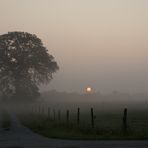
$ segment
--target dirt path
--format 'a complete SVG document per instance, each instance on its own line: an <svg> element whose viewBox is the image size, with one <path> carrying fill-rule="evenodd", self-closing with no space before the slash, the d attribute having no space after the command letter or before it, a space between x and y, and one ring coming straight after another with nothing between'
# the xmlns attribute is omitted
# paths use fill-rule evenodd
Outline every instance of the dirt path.
<svg viewBox="0 0 148 148"><path fill-rule="evenodd" d="M70 140L65 140L51 139L44 137L32 132L32 131L25 127L19 122L14 114L11 114L11 120L12 122L11 127L9 131L4 131L1 127L0 130L0 148L148 148L148 141L88 141Z"/></svg>

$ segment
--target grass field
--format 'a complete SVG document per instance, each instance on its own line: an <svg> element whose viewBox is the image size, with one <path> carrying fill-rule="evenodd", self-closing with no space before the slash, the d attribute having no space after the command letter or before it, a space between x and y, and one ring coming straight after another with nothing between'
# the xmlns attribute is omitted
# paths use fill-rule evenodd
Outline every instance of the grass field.
<svg viewBox="0 0 148 148"><path fill-rule="evenodd" d="M23 124L31 129L35 132L48 137L53 138L74 139L95 139L93 140L102 139L111 139L109 140L116 139L129 139L127 140L134 139L148 139L148 111L146 110L132 110L128 112L127 125L127 131L123 130L122 117L122 110L121 112L113 111L97 112L95 113L96 119L94 120L95 122L95 126L93 129L91 126L91 121L90 114L88 113L84 113L84 114L80 116L80 123L81 124L77 125L76 114L72 113L70 115L69 122L66 121L66 118L64 114L61 116L61 120L50 118L47 115L43 114L27 113L19 115L19 119Z"/></svg>
<svg viewBox="0 0 148 148"><path fill-rule="evenodd" d="M10 115L5 111L2 111L2 128L6 130L9 130L11 123L10 119Z"/></svg>

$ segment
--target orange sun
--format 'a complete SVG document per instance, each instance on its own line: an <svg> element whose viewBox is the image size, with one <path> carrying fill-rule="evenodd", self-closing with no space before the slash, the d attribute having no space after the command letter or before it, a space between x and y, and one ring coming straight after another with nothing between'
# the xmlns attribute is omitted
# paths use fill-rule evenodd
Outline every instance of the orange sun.
<svg viewBox="0 0 148 148"><path fill-rule="evenodd" d="M87 93L91 93L92 92L92 88L91 87L87 87L86 90Z"/></svg>

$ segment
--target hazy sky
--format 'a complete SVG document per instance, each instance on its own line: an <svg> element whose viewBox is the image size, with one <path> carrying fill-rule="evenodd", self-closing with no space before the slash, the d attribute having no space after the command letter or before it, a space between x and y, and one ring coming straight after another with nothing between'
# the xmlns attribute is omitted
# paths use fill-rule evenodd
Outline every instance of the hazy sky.
<svg viewBox="0 0 148 148"><path fill-rule="evenodd" d="M95 91L110 92L114 90L134 92L147 92L148 88L148 0L0 0L0 34L6 33L9 31L23 31L36 34L43 42L50 52L54 56L60 67L60 69L54 77L47 89L56 89L62 91L77 91L82 92L83 88L88 85L92 86Z"/></svg>

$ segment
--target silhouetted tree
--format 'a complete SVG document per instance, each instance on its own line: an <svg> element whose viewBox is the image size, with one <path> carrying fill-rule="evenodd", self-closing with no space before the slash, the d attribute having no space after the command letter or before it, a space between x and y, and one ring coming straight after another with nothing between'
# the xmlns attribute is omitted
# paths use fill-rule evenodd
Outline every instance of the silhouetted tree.
<svg viewBox="0 0 148 148"><path fill-rule="evenodd" d="M15 98L19 99L24 98L34 98L38 96L39 94L38 88L39 84L45 83L49 82L52 78L52 74L58 70L59 68L52 55L48 54L48 50L43 45L42 41L35 35L30 34L25 32L10 32L7 34L1 35L0 38L0 90L3 97L4 98Z"/></svg>

